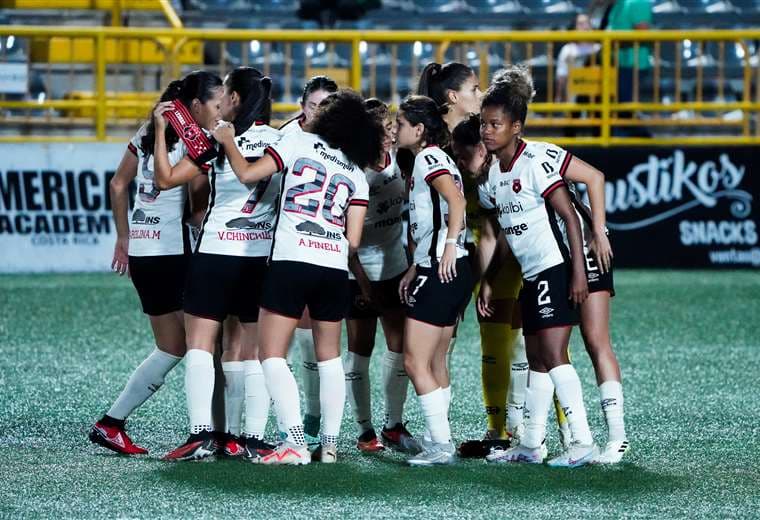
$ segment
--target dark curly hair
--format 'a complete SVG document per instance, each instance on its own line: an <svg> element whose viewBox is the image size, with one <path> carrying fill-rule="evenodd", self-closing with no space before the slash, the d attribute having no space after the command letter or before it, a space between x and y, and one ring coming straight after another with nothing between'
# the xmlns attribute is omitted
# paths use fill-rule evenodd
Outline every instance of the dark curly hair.
<svg viewBox="0 0 760 520"><path fill-rule="evenodd" d="M413 125L422 124L425 130L423 136L424 141L428 144L433 144L443 148L448 144L450 136L448 128L435 101L429 97L418 95L413 95L406 98L399 107L399 111L408 122Z"/></svg>
<svg viewBox="0 0 760 520"><path fill-rule="evenodd" d="M450 62L443 65L438 63L432 62L423 69L418 85L417 94L429 97L436 103L442 114L448 113L448 105L449 101L447 93L448 90L459 91L464 83L468 79L475 73L469 66L455 62Z"/></svg>
<svg viewBox="0 0 760 520"><path fill-rule="evenodd" d="M511 65L495 74L492 84L485 93L481 104L482 108L489 107L502 107L503 111L514 121L519 121L524 125L527 117L528 107L535 93L532 78L526 66Z"/></svg>
<svg viewBox="0 0 760 520"><path fill-rule="evenodd" d="M390 110L387 104L381 100L377 98L369 98L365 100L365 105L368 111L373 114L377 117L382 121L388 118L390 114Z"/></svg>
<svg viewBox="0 0 760 520"><path fill-rule="evenodd" d="M161 95L159 102L178 100L189 108L194 99L198 99L201 103L205 103L214 96L214 91L222 86L222 81L217 75L204 71L193 71L181 80L172 81ZM151 110L151 112L146 133L140 140L140 149L146 157L152 155L154 151L155 135L155 129ZM164 134L166 142L167 151L172 151L179 138L171 125L167 125Z"/></svg>
<svg viewBox="0 0 760 520"><path fill-rule="evenodd" d="M470 116L459 123L454 129L452 133L452 142L462 146L474 146L481 142L480 129L480 116L476 114L471 114Z"/></svg>
<svg viewBox="0 0 760 520"><path fill-rule="evenodd" d="M325 98L322 102L311 126L311 131L326 141L330 147L340 149L350 161L362 169L379 162L383 153L383 141L385 134L381 119L368 110L362 97L353 91L346 89L341 89Z"/></svg>

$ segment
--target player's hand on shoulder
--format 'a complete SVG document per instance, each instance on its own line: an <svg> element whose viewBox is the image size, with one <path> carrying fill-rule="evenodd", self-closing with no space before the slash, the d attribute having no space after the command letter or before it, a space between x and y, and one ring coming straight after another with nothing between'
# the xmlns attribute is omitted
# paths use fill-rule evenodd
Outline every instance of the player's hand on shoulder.
<svg viewBox="0 0 760 520"><path fill-rule="evenodd" d="M128 252L129 244L129 240L128 236L123 238L117 238L116 244L115 244L111 267L113 271L122 276L126 274L129 276Z"/></svg>
<svg viewBox="0 0 760 520"><path fill-rule="evenodd" d="M213 136L218 142L223 143L230 139L234 139L234 127L231 123L224 121L219 121L212 133Z"/></svg>
<svg viewBox="0 0 760 520"><path fill-rule="evenodd" d="M412 264L409 268L405 274L400 281L398 290L400 299L402 303L407 304L408 302L408 295L409 287L416 277L416 265Z"/></svg>

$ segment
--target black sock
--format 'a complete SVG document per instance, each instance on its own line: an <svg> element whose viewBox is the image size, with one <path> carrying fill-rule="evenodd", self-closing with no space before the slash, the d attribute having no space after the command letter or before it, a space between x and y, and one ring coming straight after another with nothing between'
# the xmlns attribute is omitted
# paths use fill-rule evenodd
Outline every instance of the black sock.
<svg viewBox="0 0 760 520"><path fill-rule="evenodd" d="M123 429L125 425L125 419L117 419L105 414L99 422L107 426L116 427Z"/></svg>

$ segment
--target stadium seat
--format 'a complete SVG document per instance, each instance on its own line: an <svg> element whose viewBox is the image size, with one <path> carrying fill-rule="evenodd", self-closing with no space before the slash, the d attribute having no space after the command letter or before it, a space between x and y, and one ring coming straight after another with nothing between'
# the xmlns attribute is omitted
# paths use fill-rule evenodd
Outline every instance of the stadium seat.
<svg viewBox="0 0 760 520"><path fill-rule="evenodd" d="M526 10L518 0L467 0L467 4L473 12L506 13L518 13L523 12Z"/></svg>

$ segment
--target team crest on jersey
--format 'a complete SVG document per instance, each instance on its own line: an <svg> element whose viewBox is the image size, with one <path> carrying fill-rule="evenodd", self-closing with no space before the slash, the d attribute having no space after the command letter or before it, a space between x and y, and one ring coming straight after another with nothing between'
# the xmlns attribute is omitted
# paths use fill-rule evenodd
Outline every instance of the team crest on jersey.
<svg viewBox="0 0 760 520"><path fill-rule="evenodd" d="M520 192L522 188L520 179L514 179L513 181L512 188L515 193L519 193Z"/></svg>

